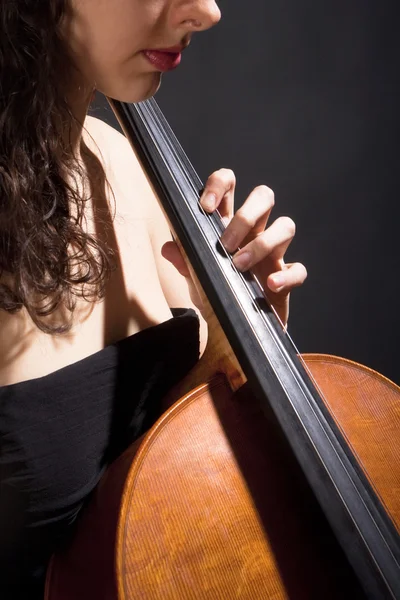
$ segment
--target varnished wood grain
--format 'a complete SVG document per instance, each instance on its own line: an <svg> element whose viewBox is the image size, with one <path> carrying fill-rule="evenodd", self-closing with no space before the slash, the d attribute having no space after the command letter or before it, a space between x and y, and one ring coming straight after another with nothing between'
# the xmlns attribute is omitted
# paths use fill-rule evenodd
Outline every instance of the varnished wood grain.
<svg viewBox="0 0 400 600"><path fill-rule="evenodd" d="M389 380L373 370L346 359L325 355L304 355L305 361L316 381L325 399L325 403L347 440L368 478L374 487L399 531L400 531L400 388Z"/></svg>
<svg viewBox="0 0 400 600"><path fill-rule="evenodd" d="M224 381L218 380L210 386L205 385L174 406L146 439L132 466L125 488L117 539L117 569L119 600L144 599L190 599L221 600L239 598L244 600L293 598L298 599L340 598L344 588L356 599L359 592L350 571L288 451L277 433L275 423L267 420L249 392L232 395Z"/></svg>
<svg viewBox="0 0 400 600"><path fill-rule="evenodd" d="M314 600L364 597L318 506L273 419L265 417L246 385L234 393L223 377L202 385L171 407L143 439L130 449L111 466L79 523L73 544L54 558L47 582L46 600L81 600L94 597L99 600L174 600L239 598L244 600L265 599ZM386 379L366 368L346 360L322 355L307 355L305 359L326 399L327 404L395 523L399 526L399 388Z"/></svg>

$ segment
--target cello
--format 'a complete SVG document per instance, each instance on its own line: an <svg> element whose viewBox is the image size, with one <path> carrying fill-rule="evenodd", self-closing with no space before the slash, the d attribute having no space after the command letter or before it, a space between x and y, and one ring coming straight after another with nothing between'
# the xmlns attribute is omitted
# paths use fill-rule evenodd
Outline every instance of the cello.
<svg viewBox="0 0 400 600"><path fill-rule="evenodd" d="M219 241L224 226L218 214L207 215L198 204L203 185L153 98L135 105L108 100L159 198L163 209L203 291L210 336L206 352L191 373L167 395L165 412L153 427L109 467L77 524L73 540L52 558L46 580L45 600L221 599L228 600L349 598L400 599L400 388L371 369L341 358L322 355L300 356L270 307L255 276L238 272Z"/></svg>

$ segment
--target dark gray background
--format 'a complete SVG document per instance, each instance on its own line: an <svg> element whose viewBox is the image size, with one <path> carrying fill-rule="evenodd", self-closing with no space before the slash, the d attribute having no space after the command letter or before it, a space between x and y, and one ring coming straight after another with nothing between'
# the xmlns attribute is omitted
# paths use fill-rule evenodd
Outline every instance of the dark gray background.
<svg viewBox="0 0 400 600"><path fill-rule="evenodd" d="M290 332L300 351L336 354L366 364L400 384L399 356L397 338L400 332L399 301L399 201L398 184L400 79L399 75L400 37L396 1L380 0L251 0L222 0L220 4L223 14L222 22L211 31L195 36L178 69L165 75L157 100L203 181L214 170L223 166L233 168L238 178L237 207L256 184L265 183L274 189L276 196L275 218L284 213L297 222L297 235L286 260L300 260L308 267L309 277L305 285L292 295ZM97 114L112 123L112 118L101 97L97 101Z"/></svg>

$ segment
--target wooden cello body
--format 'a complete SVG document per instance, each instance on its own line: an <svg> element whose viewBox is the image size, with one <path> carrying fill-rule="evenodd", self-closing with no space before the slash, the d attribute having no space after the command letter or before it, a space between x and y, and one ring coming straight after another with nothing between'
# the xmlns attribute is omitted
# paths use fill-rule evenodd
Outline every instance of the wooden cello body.
<svg viewBox="0 0 400 600"><path fill-rule="evenodd" d="M373 371L344 359L319 355L304 356L325 406L315 403L292 356L280 347L274 331L271 363L278 382L277 399L271 397L271 405L261 402L263 380L257 380L258 351L253 339L237 359L211 308L209 310L210 345L198 366L166 399L166 411L152 429L109 467L77 525L74 542L53 557L47 577L46 600L221 599L284 599L400 598L400 388ZM253 324L248 309L243 327L250 321L249 331L256 330L256 339L263 348L270 343ZM238 316L235 323L247 344ZM279 404L289 398L286 409Z"/></svg>

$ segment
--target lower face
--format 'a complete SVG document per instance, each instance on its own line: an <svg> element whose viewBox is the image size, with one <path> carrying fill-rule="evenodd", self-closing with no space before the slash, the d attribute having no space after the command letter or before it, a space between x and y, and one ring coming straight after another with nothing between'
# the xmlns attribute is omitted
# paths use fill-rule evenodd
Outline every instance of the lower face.
<svg viewBox="0 0 400 600"><path fill-rule="evenodd" d="M174 0L70 0L71 5L63 25L63 36L67 43L79 76L79 86L89 90L95 88L106 95L125 102L137 102L154 95L160 84L163 70L168 70L168 64L164 65L155 64L144 55L145 50L157 48L168 48L182 43L183 32L174 31L170 24L170 10Z"/></svg>

